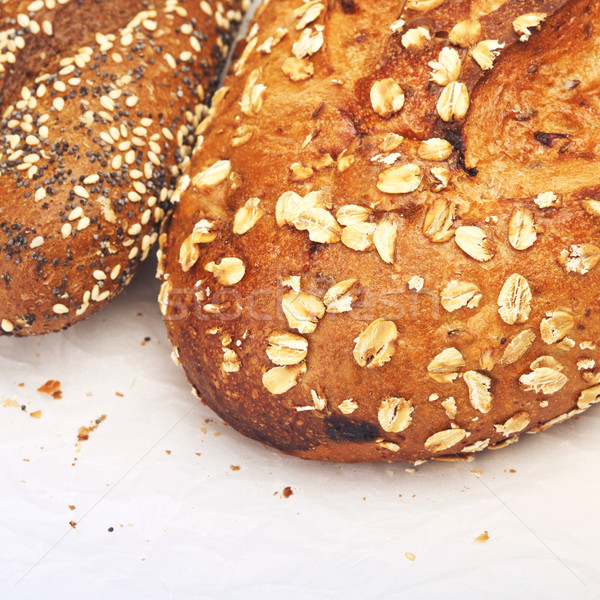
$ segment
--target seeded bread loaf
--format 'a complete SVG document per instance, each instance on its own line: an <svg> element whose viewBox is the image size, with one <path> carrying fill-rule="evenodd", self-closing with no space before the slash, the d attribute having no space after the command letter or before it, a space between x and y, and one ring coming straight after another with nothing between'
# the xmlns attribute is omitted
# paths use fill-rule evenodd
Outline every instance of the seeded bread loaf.
<svg viewBox="0 0 600 600"><path fill-rule="evenodd" d="M167 235L161 236L161 306L177 358L198 395L233 427L251 437L303 458L339 461L466 459L485 447L498 448L578 414L600 398L598 281L600 252L599 106L596 93L600 80L600 2L587 0L465 1L440 0L303 2L299 0L272 0L259 11L241 56L218 96L220 102L201 126L204 136L174 197L178 204Z"/></svg>
<svg viewBox="0 0 600 600"><path fill-rule="evenodd" d="M224 60L229 38L240 18L239 1L160 0L149 2L138 0L46 0L24 1L10 0L1 4L0 23L0 238L0 333L22 335L43 333L64 328L100 309L128 283L154 242L179 170L188 163L195 128L202 117L202 101L213 85Z"/></svg>

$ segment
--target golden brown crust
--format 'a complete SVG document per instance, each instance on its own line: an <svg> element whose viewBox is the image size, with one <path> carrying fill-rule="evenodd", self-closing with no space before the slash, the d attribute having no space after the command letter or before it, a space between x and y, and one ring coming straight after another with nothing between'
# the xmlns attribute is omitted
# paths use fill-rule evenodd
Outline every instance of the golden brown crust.
<svg viewBox="0 0 600 600"><path fill-rule="evenodd" d="M520 433L540 430L584 410L600 396L597 343L600 333L598 303L600 180L597 174L599 117L597 103L599 2L593 1L463 2L410 0L401 16L395 2L309 2L286 0L268 3L258 15L240 62L226 81L218 104L201 127L205 136L175 197L179 203L161 250L162 287L160 300L177 358L202 398L237 430L300 457L336 461L419 460L454 455L469 457L475 451L515 441Z"/></svg>
<svg viewBox="0 0 600 600"><path fill-rule="evenodd" d="M40 0L4 2L0 27L0 194L0 333L21 335L45 333L66 327L92 314L114 297L129 281L155 241L179 170L188 163L195 128L202 117L202 99L210 93L227 49L228 40L240 16L238 0L223 3L173 0L144 1Z"/></svg>

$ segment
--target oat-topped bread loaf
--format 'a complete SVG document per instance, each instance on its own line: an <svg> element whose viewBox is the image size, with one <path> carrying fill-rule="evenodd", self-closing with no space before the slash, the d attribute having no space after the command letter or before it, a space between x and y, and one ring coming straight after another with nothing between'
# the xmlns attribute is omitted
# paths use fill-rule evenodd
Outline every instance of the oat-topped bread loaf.
<svg viewBox="0 0 600 600"><path fill-rule="evenodd" d="M59 330L97 311L127 284L155 241L177 174L188 162L196 126L202 117L201 103L210 90L222 65L231 34L240 18L240 0L215 1L185 0L44 0L27 1L7 0L0 5L0 249L0 333L23 335Z"/></svg>
<svg viewBox="0 0 600 600"><path fill-rule="evenodd" d="M300 457L337 461L420 460L432 457L467 457L487 447L497 448L582 412L600 397L600 319L598 295L600 247L600 103L600 2L587 0L555 1L350 0L332 1L271 0L257 15L245 48L219 96L221 101L201 127L204 137L173 200L179 201L168 235L162 238L162 306L177 358L200 396L238 431Z"/></svg>

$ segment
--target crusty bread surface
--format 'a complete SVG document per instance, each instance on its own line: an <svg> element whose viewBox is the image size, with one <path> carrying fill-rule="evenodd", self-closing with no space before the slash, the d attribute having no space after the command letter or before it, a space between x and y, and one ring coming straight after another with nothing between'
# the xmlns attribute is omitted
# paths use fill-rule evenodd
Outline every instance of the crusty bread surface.
<svg viewBox="0 0 600 600"><path fill-rule="evenodd" d="M239 0L216 2L193 0L25 0L10 0L0 3L0 283L0 334L24 335L45 333L65 328L99 310L128 283L154 243L180 168L185 168L195 136L195 128L202 117L202 102L211 92L224 61L230 38L241 16Z"/></svg>
<svg viewBox="0 0 600 600"><path fill-rule="evenodd" d="M238 431L301 458L338 461L467 459L483 448L499 448L582 412L600 397L598 276L600 208L599 121L600 3L595 0L463 0L409 0L405 2L354 0L329 1L273 0L260 8L236 62L199 130L203 136L173 198L177 206L169 228L160 241L161 306L176 357L199 396Z"/></svg>

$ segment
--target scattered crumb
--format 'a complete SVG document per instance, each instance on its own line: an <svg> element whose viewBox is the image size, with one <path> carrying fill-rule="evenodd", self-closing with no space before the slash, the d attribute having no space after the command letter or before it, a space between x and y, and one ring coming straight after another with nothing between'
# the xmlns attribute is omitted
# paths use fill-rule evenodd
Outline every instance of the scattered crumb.
<svg viewBox="0 0 600 600"><path fill-rule="evenodd" d="M511 473L516 473L516 470L511 468L509 471Z"/></svg>
<svg viewBox="0 0 600 600"><path fill-rule="evenodd" d="M102 416L95 420L93 424L88 427L83 426L79 428L77 438L79 442L83 441L88 440L90 435L98 426L101 423L106 419L106 415L102 415Z"/></svg>
<svg viewBox="0 0 600 600"><path fill-rule="evenodd" d="M47 382L37 389L38 392L52 396L55 399L62 399L62 392L60 388L61 384L59 380L48 380Z"/></svg>
<svg viewBox="0 0 600 600"><path fill-rule="evenodd" d="M221 434L221 432L215 432L214 435L214 437L219 437Z"/></svg>
<svg viewBox="0 0 600 600"><path fill-rule="evenodd" d="M18 387L25 387L25 383L20 383L19 382Z"/></svg>
<svg viewBox="0 0 600 600"><path fill-rule="evenodd" d="M70 521L69 523L72 528L75 529L77 525L78 524L74 521Z"/></svg>
<svg viewBox="0 0 600 600"><path fill-rule="evenodd" d="M120 397L124 397L124 394L123 394L119 392L115 392L115 396Z"/></svg>
<svg viewBox="0 0 600 600"><path fill-rule="evenodd" d="M76 509L76 506L74 505L68 505L68 508L72 511Z"/></svg>
<svg viewBox="0 0 600 600"><path fill-rule="evenodd" d="M12 399L8 399L8 400L3 401L2 406L7 407L19 408L21 406L20 405L16 400Z"/></svg>
<svg viewBox="0 0 600 600"><path fill-rule="evenodd" d="M480 478L482 474L482 470L480 469L471 469L470 472L471 473L478 478Z"/></svg>
<svg viewBox="0 0 600 600"><path fill-rule="evenodd" d="M108 528L108 532L114 532L114 526L113 528L112 526Z"/></svg>
<svg viewBox="0 0 600 600"><path fill-rule="evenodd" d="M200 456L201 456L201 453L199 452L195 452L195 455Z"/></svg>
<svg viewBox="0 0 600 600"><path fill-rule="evenodd" d="M238 471L240 470L240 466L238 465L230 465L230 469L233 471Z"/></svg>
<svg viewBox="0 0 600 600"><path fill-rule="evenodd" d="M24 461L22 462L30 462L30 459L26 458L21 459Z"/></svg>
<svg viewBox="0 0 600 600"><path fill-rule="evenodd" d="M36 410L38 411L31 412L30 415L32 417L38 419L40 419L42 415L42 411L40 410Z"/></svg>
<svg viewBox="0 0 600 600"><path fill-rule="evenodd" d="M286 486L283 491L282 494L284 498L288 498L293 495L293 492L290 486Z"/></svg>
<svg viewBox="0 0 600 600"><path fill-rule="evenodd" d="M405 471L410 474L412 474L416 473L416 469L412 468L406 468Z"/></svg>
<svg viewBox="0 0 600 600"><path fill-rule="evenodd" d="M172 451L171 453L171 450L165 450L165 452L167 455L171 455Z"/></svg>
<svg viewBox="0 0 600 600"><path fill-rule="evenodd" d="M488 531L484 531L483 533L478 536L473 540L476 542L483 543L489 540L489 536Z"/></svg>
<svg viewBox="0 0 600 600"><path fill-rule="evenodd" d="M410 552L405 552L405 557L409 560L413 562L415 561L416 557L416 556L414 553Z"/></svg>

